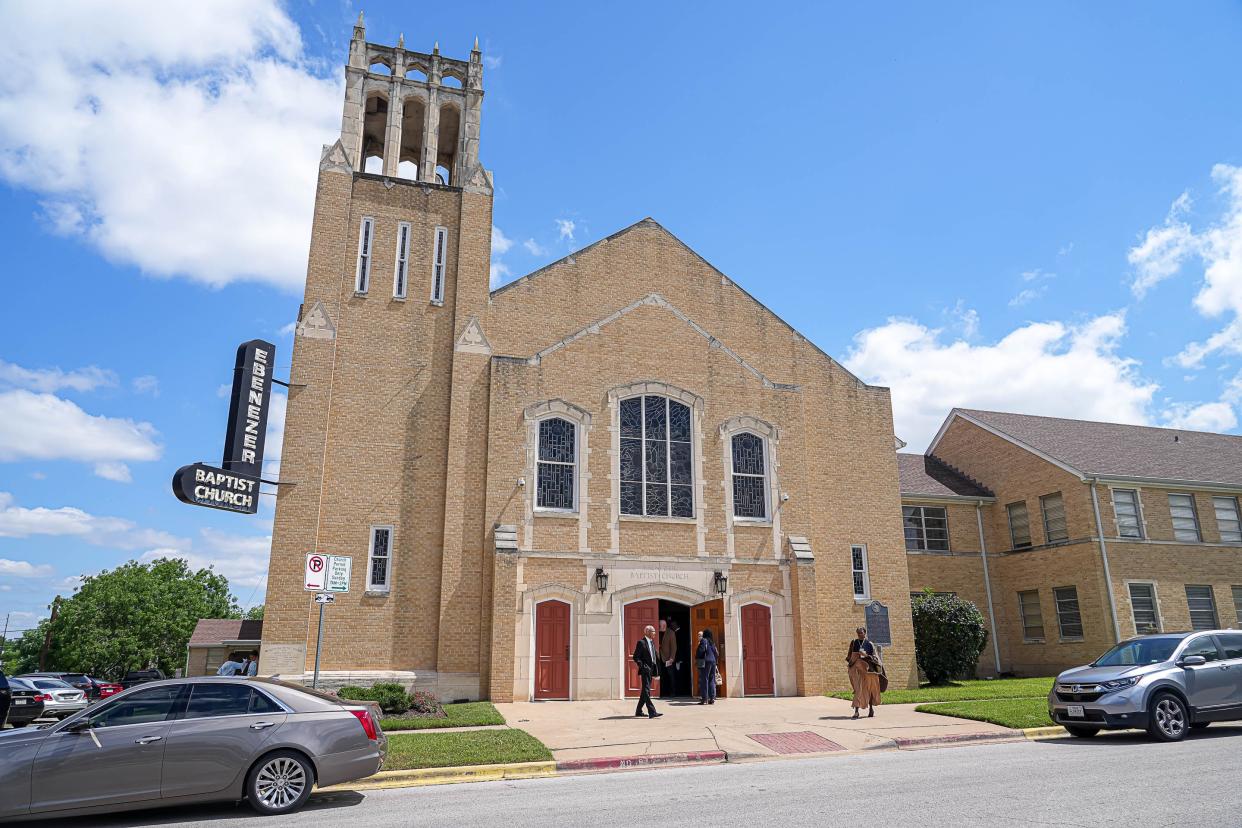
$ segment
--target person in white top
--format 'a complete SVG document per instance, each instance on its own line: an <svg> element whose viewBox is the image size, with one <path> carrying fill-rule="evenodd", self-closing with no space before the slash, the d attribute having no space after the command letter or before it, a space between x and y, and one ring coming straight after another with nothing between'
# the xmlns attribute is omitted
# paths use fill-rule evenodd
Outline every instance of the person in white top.
<svg viewBox="0 0 1242 828"><path fill-rule="evenodd" d="M243 665L241 662L233 661L231 657L221 664L216 673L217 676L235 676Z"/></svg>

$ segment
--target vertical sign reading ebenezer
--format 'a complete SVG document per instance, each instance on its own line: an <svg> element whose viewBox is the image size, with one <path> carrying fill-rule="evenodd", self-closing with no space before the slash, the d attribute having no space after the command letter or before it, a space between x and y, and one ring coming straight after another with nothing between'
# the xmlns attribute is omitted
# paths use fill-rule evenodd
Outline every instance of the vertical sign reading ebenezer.
<svg viewBox="0 0 1242 828"><path fill-rule="evenodd" d="M263 340L253 340L238 346L232 394L226 432L223 469L261 478L265 435L269 409L275 346Z"/></svg>

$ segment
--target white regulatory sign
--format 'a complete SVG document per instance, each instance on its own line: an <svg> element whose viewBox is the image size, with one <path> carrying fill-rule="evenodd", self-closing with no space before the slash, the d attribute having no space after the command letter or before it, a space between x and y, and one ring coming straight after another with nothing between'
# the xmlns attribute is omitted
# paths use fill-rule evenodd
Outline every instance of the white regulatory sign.
<svg viewBox="0 0 1242 828"><path fill-rule="evenodd" d="M315 603L320 604L329 604L334 602L336 596L332 593L324 592L316 593L315 599Z"/></svg>
<svg viewBox="0 0 1242 828"><path fill-rule="evenodd" d="M326 585L328 573L329 556L315 553L311 553L306 555L305 579L304 590L318 592L323 591Z"/></svg>
<svg viewBox="0 0 1242 828"><path fill-rule="evenodd" d="M304 588L306 591L336 593L348 593L352 569L352 557L309 553L306 557L306 562Z"/></svg>
<svg viewBox="0 0 1242 828"><path fill-rule="evenodd" d="M326 586L326 591L333 593L348 593L352 567L352 557L346 556L329 556L328 575Z"/></svg>

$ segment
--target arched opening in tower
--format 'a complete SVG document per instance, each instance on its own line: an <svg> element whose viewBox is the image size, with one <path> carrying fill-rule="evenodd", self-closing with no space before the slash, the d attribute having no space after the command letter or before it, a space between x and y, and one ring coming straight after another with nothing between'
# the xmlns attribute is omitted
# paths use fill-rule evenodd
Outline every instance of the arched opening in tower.
<svg viewBox="0 0 1242 828"><path fill-rule="evenodd" d="M440 109L436 164L437 168L437 179L444 178L439 183L450 185L454 184L453 177L456 166L461 115L458 106L451 104L446 104Z"/></svg>
<svg viewBox="0 0 1242 828"><path fill-rule="evenodd" d="M371 93L366 100L364 111L361 152L362 170L368 173L383 174L383 160L385 152L385 142L389 105L387 98L379 93Z"/></svg>
<svg viewBox="0 0 1242 828"><path fill-rule="evenodd" d="M423 101L416 97L406 97L403 102L401 129L401 142L397 175L402 178L413 180L419 180L418 173L422 158L426 111L426 107Z"/></svg>

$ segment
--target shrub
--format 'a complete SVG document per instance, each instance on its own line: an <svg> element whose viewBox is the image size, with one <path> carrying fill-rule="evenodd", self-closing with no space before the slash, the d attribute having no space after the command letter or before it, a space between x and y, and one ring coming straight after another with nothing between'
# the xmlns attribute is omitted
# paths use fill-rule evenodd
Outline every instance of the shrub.
<svg viewBox="0 0 1242 828"><path fill-rule="evenodd" d="M410 697L410 709L417 717L432 718L444 718L446 714L438 699L431 693L423 691L413 693Z"/></svg>
<svg viewBox="0 0 1242 828"><path fill-rule="evenodd" d="M344 699L359 701L367 701L372 700L369 689L358 686L343 686L335 692L337 696Z"/></svg>
<svg viewBox="0 0 1242 828"><path fill-rule="evenodd" d="M410 707L410 698L402 686L396 683L386 683L380 682L369 688L355 686L347 686L340 688L337 692L338 697L356 701L373 701L378 703L383 713L393 715L398 715L406 712Z"/></svg>
<svg viewBox="0 0 1242 828"><path fill-rule="evenodd" d="M987 639L987 633L982 614L972 602L950 595L937 595L928 590L913 600L912 609L917 663L932 685L944 684L953 679L972 676Z"/></svg>

